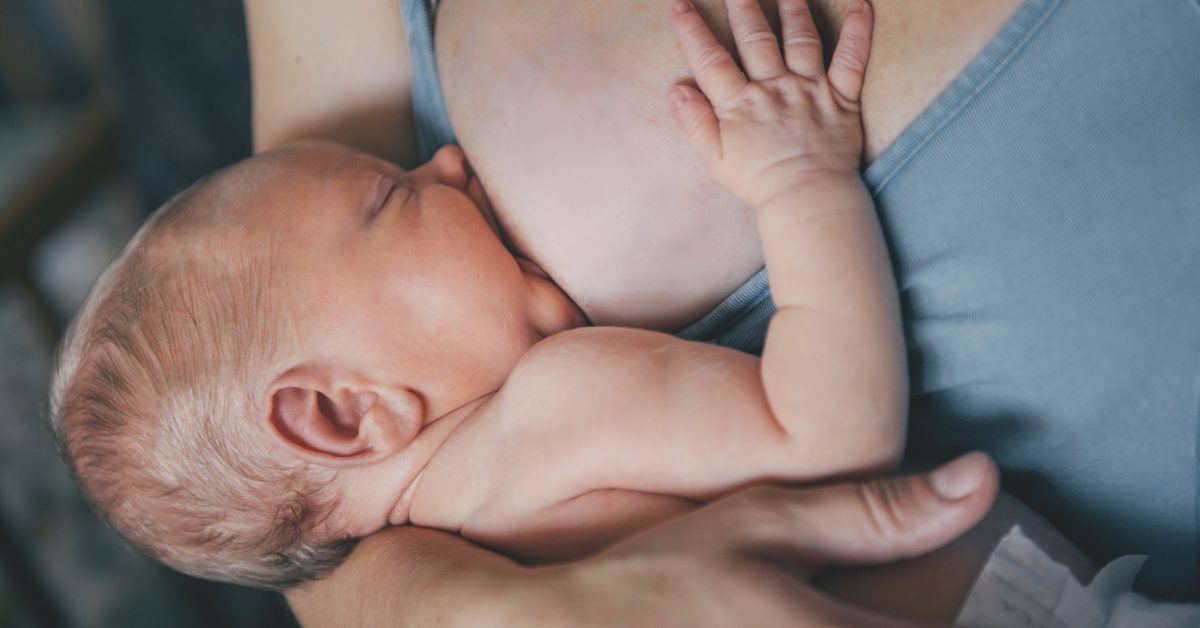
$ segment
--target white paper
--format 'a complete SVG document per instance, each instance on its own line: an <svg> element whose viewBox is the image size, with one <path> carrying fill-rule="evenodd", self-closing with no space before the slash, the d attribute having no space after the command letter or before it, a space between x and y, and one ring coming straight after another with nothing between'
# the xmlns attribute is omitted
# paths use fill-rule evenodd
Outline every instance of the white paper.
<svg viewBox="0 0 1200 628"><path fill-rule="evenodd" d="M1015 527L1001 541L978 578L956 622L957 626L977 628L1155 628L1200 627L1200 606L1157 603L1131 591L1132 585L1145 560L1145 556L1124 556L1103 567L1088 586L1081 585L1067 567L1053 560L1024 534L1020 527Z"/></svg>

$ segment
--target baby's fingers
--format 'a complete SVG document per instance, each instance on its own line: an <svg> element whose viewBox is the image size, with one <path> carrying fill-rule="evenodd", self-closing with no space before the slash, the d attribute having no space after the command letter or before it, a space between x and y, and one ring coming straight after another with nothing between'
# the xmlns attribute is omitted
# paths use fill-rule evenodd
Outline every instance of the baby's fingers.
<svg viewBox="0 0 1200 628"><path fill-rule="evenodd" d="M873 23L873 15L869 4L863 0L855 0L851 5L843 26L828 72L830 82L839 95L848 100L857 103L860 97L870 52Z"/></svg>
<svg viewBox="0 0 1200 628"><path fill-rule="evenodd" d="M787 69L783 60L778 41L765 16L759 0L726 0L729 21L740 58L749 78L753 80L771 79L784 74Z"/></svg>
<svg viewBox="0 0 1200 628"><path fill-rule="evenodd" d="M720 157L722 150L719 121L710 103L705 96L690 86L681 85L673 87L669 95L669 99L676 123L687 139L689 143L707 165Z"/></svg>
<svg viewBox="0 0 1200 628"><path fill-rule="evenodd" d="M779 0L779 6L783 38L783 44L788 67L795 73L810 79L816 79L823 75L825 71L822 43L809 8L807 0Z"/></svg>
<svg viewBox="0 0 1200 628"><path fill-rule="evenodd" d="M673 7L671 23L684 54L695 75L695 79L706 96L713 101L723 101L738 93L747 83L747 79L735 62L729 52L717 39L689 0L678 0Z"/></svg>

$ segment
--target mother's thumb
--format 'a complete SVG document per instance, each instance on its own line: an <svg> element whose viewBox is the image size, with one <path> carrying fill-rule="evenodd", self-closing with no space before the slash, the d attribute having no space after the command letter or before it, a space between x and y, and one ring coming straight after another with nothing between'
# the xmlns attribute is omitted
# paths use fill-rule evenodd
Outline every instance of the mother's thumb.
<svg viewBox="0 0 1200 628"><path fill-rule="evenodd" d="M832 565L857 565L890 562L923 554L947 544L974 526L987 513L997 494L999 475L995 464L983 453L972 452L928 474L833 486L808 494L806 519L807 553L816 562Z"/></svg>

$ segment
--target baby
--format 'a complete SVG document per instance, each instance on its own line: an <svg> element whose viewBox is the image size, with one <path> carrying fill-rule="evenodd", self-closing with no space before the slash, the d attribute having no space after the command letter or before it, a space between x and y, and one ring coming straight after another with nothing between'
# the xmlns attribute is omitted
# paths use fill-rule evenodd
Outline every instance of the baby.
<svg viewBox="0 0 1200 628"><path fill-rule="evenodd" d="M700 89L678 85L668 96L677 121L716 179L756 209L777 308L762 359L649 331L588 327L580 310L536 265L509 252L482 189L456 148L443 149L432 161L410 172L334 144L304 143L260 155L203 180L159 210L99 281L64 345L53 393L54 420L67 457L97 509L135 544L182 572L254 586L286 588L330 572L359 538L392 524L443 528L529 562L580 556L671 514L754 482L812 480L888 469L902 452L907 386L895 287L872 201L858 175L862 140L858 101L870 46L871 15L865 3L855 1L827 73L815 28L802 0L781 0L782 48L756 3L729 3L741 68L686 1L672 6L672 21Z"/></svg>

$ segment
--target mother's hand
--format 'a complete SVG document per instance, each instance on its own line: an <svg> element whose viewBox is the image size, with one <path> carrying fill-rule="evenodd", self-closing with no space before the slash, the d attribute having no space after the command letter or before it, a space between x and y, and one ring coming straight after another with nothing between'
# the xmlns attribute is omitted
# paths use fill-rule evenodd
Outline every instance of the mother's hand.
<svg viewBox="0 0 1200 628"><path fill-rule="evenodd" d="M983 518L997 494L998 476L994 463L981 454L970 454L930 474L806 489L751 488L640 533L584 561L548 567L525 568L444 533L408 528L391 529L364 541L351 559L330 578L288 596L302 622L309 626L441 625L668 626L888 625L894 622L836 602L808 585L809 577L828 566L878 564L920 555L950 542Z"/></svg>

